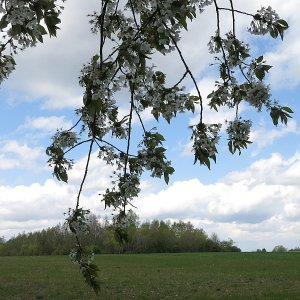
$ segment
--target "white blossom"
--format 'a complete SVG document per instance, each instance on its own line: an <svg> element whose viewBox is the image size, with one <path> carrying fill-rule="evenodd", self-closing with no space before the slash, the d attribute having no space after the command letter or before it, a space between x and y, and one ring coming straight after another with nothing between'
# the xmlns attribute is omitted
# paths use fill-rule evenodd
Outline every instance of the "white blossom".
<svg viewBox="0 0 300 300"><path fill-rule="evenodd" d="M269 6L266 8L267 7L262 7L261 9L257 11L257 15L256 16L252 21L250 25L250 28L248 28L249 32L256 35L262 35L266 34L271 30L273 25L279 20L279 17L277 13Z"/></svg>
<svg viewBox="0 0 300 300"><path fill-rule="evenodd" d="M249 120L234 119L236 120L227 122L228 124L226 131L228 135L229 140L233 141L239 145L241 143L249 140L251 125L252 127L252 122Z"/></svg>

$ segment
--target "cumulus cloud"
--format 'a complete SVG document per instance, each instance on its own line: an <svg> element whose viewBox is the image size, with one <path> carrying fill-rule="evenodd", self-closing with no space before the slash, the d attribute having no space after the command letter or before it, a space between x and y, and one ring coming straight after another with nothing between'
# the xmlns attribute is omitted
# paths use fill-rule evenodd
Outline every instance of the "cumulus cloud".
<svg viewBox="0 0 300 300"><path fill-rule="evenodd" d="M271 3L275 7L282 17L288 21L290 27L286 33L283 44L282 42L277 47L266 53L265 57L270 64L274 66L270 75L271 84L273 89L287 89L292 88L300 84L299 72L300 66L300 60L299 51L300 43L299 39L300 29L300 20L297 13L300 2L299 0L295 1L291 0L285 2L285 5L282 5L282 1L276 0L272 0Z"/></svg>
<svg viewBox="0 0 300 300"><path fill-rule="evenodd" d="M78 77L83 64L90 60L90 57L96 53L98 48L98 37L91 34L87 14L91 13L98 8L98 1L94 0L90 1L85 1L73 0L65 3L65 9L62 15L61 29L58 33L58 38L45 38L44 43L20 53L16 56L17 69L3 86L6 91L10 94L10 101L32 101L41 98L44 108L63 108L65 107L76 108L82 104L82 91L78 84Z"/></svg>
<svg viewBox="0 0 300 300"><path fill-rule="evenodd" d="M0 226L1 230L0 235L10 236L19 232L33 230L37 230L43 227L53 226L64 219L63 214L69 210L67 209L75 206L78 191L84 172L86 157L80 160L69 173L69 184L62 183L50 178L43 183L34 183L30 185L17 185L19 186L0 185ZM102 161L97 158L97 154L93 153L91 160L88 177L84 186L84 191L81 204L84 208L90 208L98 214L107 214L110 212L104 212L99 193L103 192L110 184L111 168Z"/></svg>
<svg viewBox="0 0 300 300"><path fill-rule="evenodd" d="M181 220L189 220L209 233L216 232L222 239L232 237L243 250L250 250L265 247L271 250L276 244L285 244L288 248L297 246L294 241L300 238L297 229L300 223L299 187L300 159L300 153L296 154L287 159L278 154L273 154L270 158L258 160L243 171L230 173L221 180L213 184L203 184L197 179L176 182L168 188L159 191L149 182L143 182L142 186L144 191L134 203L137 207L137 212L142 220L160 219ZM0 226L2 230L0 234L8 236L24 230L35 230L52 225L59 220L63 221L63 212L74 206L86 159L82 159L70 173L70 181L68 185L52 180L47 180L42 184L34 184L27 186L0 186ZM111 169L93 154L93 158L81 205L90 209L97 214L104 215L110 212L103 210L103 204L98 194L104 191L110 184Z"/></svg>
<svg viewBox="0 0 300 300"><path fill-rule="evenodd" d="M31 101L35 99L41 99L45 108L79 107L82 103L82 91L78 84L78 77L83 64L87 62L98 50L98 37L90 32L87 14L98 9L98 1L94 0L84 2L77 0L65 3L65 10L62 16L61 30L56 39L46 39L44 44L32 49L28 49L17 56L17 69L3 86L9 94L8 98L20 101ZM241 3L237 1L235 4L237 9L245 10L254 13L263 5L272 5L279 11L283 17L288 19L291 25L284 44L278 44L267 56L276 67L272 70L271 77L275 87L281 84L291 83L296 84L298 79L297 72L299 66L298 45L298 37L299 19L294 12L297 11L297 1L286 1L284 7L279 0L268 0L260 1L256 0ZM209 64L214 61L207 49L207 42L216 29L216 19L213 5L210 5L201 16L189 24L189 31L183 32L182 39L179 44L188 65L195 75L197 80L207 77L210 69ZM152 63L168 74L170 83L176 82L185 69L178 54L174 52L170 55L164 56L158 54L153 58ZM249 17L237 15L237 34L244 36L246 27L250 21ZM222 28L226 31L230 29L231 23L231 14L224 11L222 15ZM228 5L228 1L224 1L220 5ZM185 81L190 89L191 84ZM283 83L282 78L286 78Z"/></svg>
<svg viewBox="0 0 300 300"><path fill-rule="evenodd" d="M230 173L217 183L206 185L196 179L175 182L172 186L160 191L148 181L142 183L143 189L141 196L135 203L138 207L138 213L142 219L164 218L190 220L210 233L216 232L223 238L231 237L245 250L265 247L270 249L277 244L284 244L289 247L294 247L293 241L299 241L300 212L299 193L300 153L286 159L279 154L274 154L267 159L257 161L243 171ZM97 37L90 34L86 14L98 8L98 1L84 1L74 0L67 2L58 39L45 40L45 44L26 51L17 56L17 69L3 87L14 101L30 101L40 99L45 108L52 108L76 107L81 104L82 90L78 87L77 80L82 64L90 59L98 47ZM81 159L70 173L70 180L68 185L49 179L42 183L14 186L0 186L0 235L10 236L19 232L39 229L57 224L69 207L73 207L85 165L85 159ZM236 8L254 12L262 5L271 5L281 13L282 17L287 18L291 26L282 45L278 43L267 56L269 63L274 65L270 78L274 87L289 86L299 84L299 57L298 53L299 19L297 15L299 0L287 0L282 6L282 1L276 0L252 1L236 1ZM213 88L215 78L211 76L208 66L212 59L207 50L207 42L215 29L216 20L212 17L213 6L196 21L189 25L189 30L184 36L180 44L188 64L195 75L204 99ZM105 214L99 195L110 183L111 168L97 159L93 153L93 160L83 194L82 205L99 214ZM41 158L41 149L30 147L15 140L7 140L1 142L0 155L0 169L29 168ZM290 122L289 126L278 131L256 130L253 136L259 150L271 143L276 139L298 131L296 122ZM177 82L179 72L184 72L184 68L176 53L166 57L156 56L152 62L170 75L170 82ZM29 128L53 130L52 121L60 124L69 122L62 117L51 117L28 118L25 124ZM234 118L234 111L221 110L218 114L206 109L205 123L217 123ZM241 29L250 19L237 17L241 22L238 29L242 35ZM227 28L231 24L229 18L223 22ZM197 114L195 119L190 120L190 125L199 120ZM150 119L150 113L146 112L145 117ZM187 84L188 90L193 88Z"/></svg>
<svg viewBox="0 0 300 300"><path fill-rule="evenodd" d="M65 119L65 117L61 116L59 117L55 116L52 116L48 117L42 117L32 118L30 117L26 119L25 124L21 127L28 128L44 130L48 132L52 132L57 130L55 129L61 128L65 130L69 129L72 125L71 121Z"/></svg>
<svg viewBox="0 0 300 300"><path fill-rule="evenodd" d="M19 168L26 169L32 169L37 167L37 162L40 158L42 152L41 147L31 147L16 140L6 140L1 142L0 155L0 170L7 169Z"/></svg>
<svg viewBox="0 0 300 300"><path fill-rule="evenodd" d="M279 128L274 128L270 130L269 130L264 127L259 128L251 132L250 139L254 144L256 148L255 149L252 153L252 156L255 156L259 154L262 149L266 147L271 145L277 140L284 137L289 134L299 134L299 129L295 120L290 120L287 125L288 126L282 125L280 125Z"/></svg>
<svg viewBox="0 0 300 300"><path fill-rule="evenodd" d="M296 234L299 240L300 235L289 229L296 228L300 222L299 196L300 192L298 183L300 170L300 155L297 153L289 159L284 159L280 154L273 154L270 158L257 161L244 171L230 173L222 180L214 184L206 185L202 183L197 179L176 182L168 188L157 193L151 194L137 201L138 211L143 220L156 218L192 220L193 223L211 232L216 232L221 234L223 238L230 237L234 238L242 248L249 250L258 242L258 246L265 240L264 247L273 248L274 244L286 242L288 247L294 247L293 238Z"/></svg>

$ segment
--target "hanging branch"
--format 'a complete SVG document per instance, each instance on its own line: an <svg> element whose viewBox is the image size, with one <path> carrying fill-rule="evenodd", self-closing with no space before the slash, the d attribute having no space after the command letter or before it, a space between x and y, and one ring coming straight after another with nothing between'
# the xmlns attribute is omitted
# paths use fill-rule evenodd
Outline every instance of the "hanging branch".
<svg viewBox="0 0 300 300"><path fill-rule="evenodd" d="M85 168L84 173L80 186L77 197L76 208L75 210L78 210L80 202L80 197L82 192L83 186L86 180L88 172L90 161L92 151L94 140L93 138L90 143L87 159Z"/></svg>
<svg viewBox="0 0 300 300"><path fill-rule="evenodd" d="M254 17L255 17L255 15L242 11L230 8L222 7L218 7L219 10L223 10L233 12L234 14L234 12L249 16ZM232 0L231 1L232 3Z"/></svg>
<svg viewBox="0 0 300 300"><path fill-rule="evenodd" d="M234 39L236 37L236 33L235 22L235 11L233 5L233 1L231 0L229 0L230 2L232 17L232 26Z"/></svg>
<svg viewBox="0 0 300 300"><path fill-rule="evenodd" d="M203 106L202 97L196 81L194 76L186 62L186 61L176 41L172 35L170 33L170 37L177 51L184 66L186 70L185 73L188 73L191 78L198 95L199 99L200 107L200 123L204 122L203 121ZM166 29L168 29L168 27L166 23L162 20L162 22ZM183 80L183 79L185 76L181 79Z"/></svg>
<svg viewBox="0 0 300 300"><path fill-rule="evenodd" d="M219 8L216 0L214 0L215 10L216 10L217 22L217 36L219 40L222 53L225 66L226 70L227 70L228 80L231 80L231 77L229 65L227 60L223 44L221 36L220 21L220 17ZM225 83L225 78L224 81Z"/></svg>
<svg viewBox="0 0 300 300"><path fill-rule="evenodd" d="M134 83L130 83L131 96L130 105L129 123L128 128L127 148L126 151L124 167L124 179L126 183L127 177L127 171L129 154L131 141L132 126L132 122L134 105ZM127 199L127 195L124 196L123 209L123 210L124 215L126 211Z"/></svg>
<svg viewBox="0 0 300 300"><path fill-rule="evenodd" d="M140 192L140 179L144 171L149 171L152 177L163 178L167 184L174 170L166 156L165 137L155 129L147 130L141 113L150 107L154 119L164 118L168 123L178 112L195 111L195 103L200 102L200 122L192 128L192 148L197 162L210 168L211 161L216 161L221 124L204 124L204 103L196 80L179 45L181 28L187 29L187 19L196 19L196 4L200 9L214 3L217 25L217 31L210 44L210 52L218 54L217 63L220 67L220 77L224 82L215 81L217 89L209 95L211 109L226 105L233 109L236 103L236 120L228 122L227 132L228 136L228 148L231 153L240 152L249 144L251 121L238 119L238 104L243 100L260 110L263 104L270 110L273 122L276 126L279 120L286 124L292 110L287 107L280 107L277 102L270 100L270 94L263 81L265 74L272 67L265 64L262 56L249 62L249 50L236 37L236 13L253 17L251 31L256 34L270 33L272 37L282 36L288 27L287 23L279 18L277 14L269 8L263 8L254 15L234 9L233 0L229 0L231 8L219 7L217 0L196 2L192 1L165 1L145 2L143 6L135 0L122 1L101 0L101 14L93 13L93 31L100 34L99 51L83 69L80 84L85 89L82 109L77 111L83 115L70 130L56 133L52 146L47 148L47 153L50 157L49 164L54 167L54 175L60 180L68 182L67 170L72 167L73 161L63 157L68 153L83 144L90 143L83 176L78 191L75 210L70 209L67 221L70 229L75 235L77 244L70 254L72 260L78 264L87 283L97 292L99 288L96 278L98 268L92 264L92 253L81 245L79 233L88 231L87 211L79 206L89 169L94 143L99 147L99 158L104 159L107 164L115 165L114 173L119 180L112 181L112 188L107 188L102 197L106 207L111 207L120 214L113 218L117 238L124 241L126 209L127 205L133 206L131 202ZM156 51L166 55L172 51L176 51L185 69L178 81L171 88L166 87L166 75L155 67L146 65ZM128 115L119 120L118 115L120 111L115 96L117 92L126 88L130 95L130 107ZM232 26L232 33L221 38L221 18L220 14L222 10L231 12ZM133 115L135 111L143 131L142 140L138 143L136 153L133 144ZM183 92L179 86L188 77L197 91L197 97ZM86 135L83 141L77 143L77 134L73 131L81 122L83 125L78 135ZM240 78L235 78L234 73L238 66L246 81L239 85ZM112 41L114 46L105 58L107 41ZM125 141L124 151L116 141ZM263 99L255 99L258 90ZM112 140L106 138L110 133ZM119 8L122 2L123 10Z"/></svg>

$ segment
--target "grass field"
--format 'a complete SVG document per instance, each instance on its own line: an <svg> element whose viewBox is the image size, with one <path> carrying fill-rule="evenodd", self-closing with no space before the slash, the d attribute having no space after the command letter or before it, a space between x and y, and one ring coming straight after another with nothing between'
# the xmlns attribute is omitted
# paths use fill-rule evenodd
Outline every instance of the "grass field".
<svg viewBox="0 0 300 300"><path fill-rule="evenodd" d="M300 299L300 253L198 253L196 254L160 254L138 255L105 255L96 257L96 262L101 270L100 275L102 286L100 294L96 297L84 283L76 266L71 263L68 257L61 256L43 257L0 257L0 299L106 299L110 300L117 299L208 299Z"/></svg>

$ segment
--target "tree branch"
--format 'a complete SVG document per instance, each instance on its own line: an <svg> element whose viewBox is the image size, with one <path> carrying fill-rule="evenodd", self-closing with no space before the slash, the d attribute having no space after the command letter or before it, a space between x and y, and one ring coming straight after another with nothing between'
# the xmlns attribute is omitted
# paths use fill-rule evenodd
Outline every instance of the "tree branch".
<svg viewBox="0 0 300 300"><path fill-rule="evenodd" d="M88 153L87 161L86 164L83 178L81 182L77 197L76 208L75 210L78 210L79 206L80 198L82 192L83 186L85 182L87 176L90 160L93 146L94 140L95 139L92 139L90 145Z"/></svg>
<svg viewBox="0 0 300 300"><path fill-rule="evenodd" d="M246 12L234 9L233 11L237 13L243 14L249 16L254 17L255 15L248 13L246 13ZM219 7L217 8L220 10L232 11L232 10L231 8Z"/></svg>
<svg viewBox="0 0 300 300"><path fill-rule="evenodd" d="M196 81L194 76L187 64L179 47L176 41L172 35L170 33L170 37L180 57L180 58L186 69L186 74L187 72L190 76L193 82L197 92L200 102L200 123L202 123L203 119L203 106L202 97ZM162 22L166 29L168 29L168 27L166 23L162 20Z"/></svg>
<svg viewBox="0 0 300 300"><path fill-rule="evenodd" d="M219 8L216 0L214 0L215 7L217 18L217 27L218 37L220 38L221 48L222 53L225 65L227 72L227 73L229 80L231 80L231 76L228 62L226 58L226 56L222 41L221 37L220 24L220 19ZM224 81L225 83L225 80Z"/></svg>
<svg viewBox="0 0 300 300"><path fill-rule="evenodd" d="M128 160L130 147L131 139L132 127L132 123L134 104L134 83L132 83L130 84L131 94L131 101L129 119L128 134L127 147L125 159L124 170L124 177L126 181L127 170ZM127 202L127 198L125 194L123 206L123 211L125 214Z"/></svg>
<svg viewBox="0 0 300 300"><path fill-rule="evenodd" d="M102 139L100 139L96 137L95 141L99 148L101 147L98 142L101 142L106 144L110 146L119 152L124 154L127 155L127 153L124 151L123 151L114 145ZM128 154L129 155L127 156L133 157L137 157L136 155Z"/></svg>
<svg viewBox="0 0 300 300"><path fill-rule="evenodd" d="M235 13L233 5L233 1L232 0L228 0L230 1L232 16L232 22L233 22L232 26L233 32L233 36L236 37L235 21Z"/></svg>
<svg viewBox="0 0 300 300"><path fill-rule="evenodd" d="M93 140L91 139L87 139L89 140L85 140L78 143L73 146L63 153L63 156L72 150L85 143L90 142Z"/></svg>

